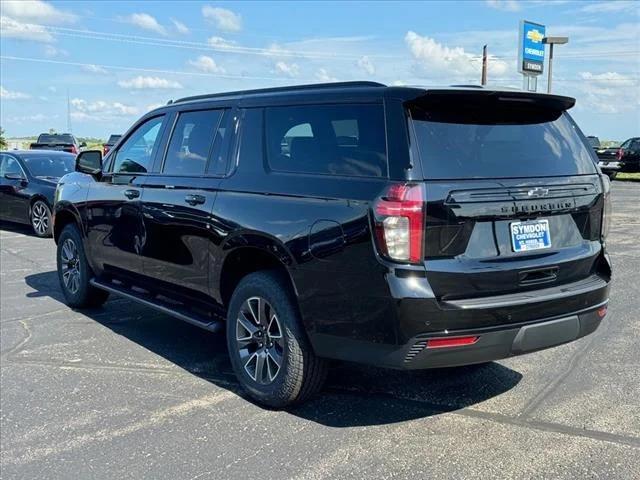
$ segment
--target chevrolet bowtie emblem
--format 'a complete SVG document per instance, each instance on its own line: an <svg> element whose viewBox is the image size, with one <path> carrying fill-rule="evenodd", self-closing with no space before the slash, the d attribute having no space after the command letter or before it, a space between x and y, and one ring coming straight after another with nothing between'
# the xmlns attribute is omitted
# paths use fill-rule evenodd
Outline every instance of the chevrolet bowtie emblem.
<svg viewBox="0 0 640 480"><path fill-rule="evenodd" d="M540 197L545 196L549 193L549 189L545 188L537 187L533 189L532 189L527 192L528 197Z"/></svg>
<svg viewBox="0 0 640 480"><path fill-rule="evenodd" d="M530 40L535 43L540 43L544 37L544 35L540 33L537 29L533 29L533 30L528 31L526 37Z"/></svg>

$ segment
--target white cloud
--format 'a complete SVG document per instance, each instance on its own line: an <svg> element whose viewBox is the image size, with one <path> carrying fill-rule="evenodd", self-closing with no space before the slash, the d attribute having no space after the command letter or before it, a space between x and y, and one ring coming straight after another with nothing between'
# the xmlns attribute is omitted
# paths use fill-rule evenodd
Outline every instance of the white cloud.
<svg viewBox="0 0 640 480"><path fill-rule="evenodd" d="M520 7L519 3L515 0L485 0L485 3L491 8L507 11L519 11Z"/></svg>
<svg viewBox="0 0 640 480"><path fill-rule="evenodd" d="M584 93L583 102L583 106L594 110L600 113L607 113L616 114L627 111L637 110L640 106L640 81L635 78L615 72L607 72L596 74L589 72L580 72L581 81L575 86Z"/></svg>
<svg viewBox="0 0 640 480"><path fill-rule="evenodd" d="M609 85L628 86L634 85L637 81L625 75L614 72L607 72L599 74L594 74L590 72L581 72L580 77L585 80L590 81L597 84Z"/></svg>
<svg viewBox="0 0 640 480"><path fill-rule="evenodd" d="M71 118L78 120L96 120L137 115L140 111L135 107L127 105L120 102L108 102L103 100L89 101L79 98L73 98L70 102L72 107Z"/></svg>
<svg viewBox="0 0 640 480"><path fill-rule="evenodd" d="M27 121L43 121L48 118L50 118L41 113L37 114L31 115L16 116L11 118L12 123L17 122L21 123Z"/></svg>
<svg viewBox="0 0 640 480"><path fill-rule="evenodd" d="M639 8L637 1L628 1L618 0L616 1L601 2L593 3L589 3L580 9L582 12L589 13L613 13L629 11L637 13Z"/></svg>
<svg viewBox="0 0 640 480"><path fill-rule="evenodd" d="M175 19L171 18L171 22L172 22L177 32L184 35L188 35L190 33L190 29L183 23Z"/></svg>
<svg viewBox="0 0 640 480"><path fill-rule="evenodd" d="M166 105L163 103L153 103L146 106L146 110L147 112L163 106Z"/></svg>
<svg viewBox="0 0 640 480"><path fill-rule="evenodd" d="M127 80L122 80L118 82L118 85L124 88L133 89L180 89L184 87L179 82L159 77L143 76L138 76Z"/></svg>
<svg viewBox="0 0 640 480"><path fill-rule="evenodd" d="M316 75L315 75L317 80L321 82L335 82L339 80L328 73L330 72L328 72L325 68L321 68L317 70Z"/></svg>
<svg viewBox="0 0 640 480"><path fill-rule="evenodd" d="M98 65L92 64L82 65L81 69L86 72L90 73L99 74L107 74L108 72L106 69Z"/></svg>
<svg viewBox="0 0 640 480"><path fill-rule="evenodd" d="M123 18L124 21L131 24L143 29L157 33L161 35L166 35L167 33L166 28L159 24L156 18L146 13L135 13Z"/></svg>
<svg viewBox="0 0 640 480"><path fill-rule="evenodd" d="M49 86L48 89L50 92L55 93L57 92L57 87L53 86Z"/></svg>
<svg viewBox="0 0 640 480"><path fill-rule="evenodd" d="M46 56L51 58L56 57L64 57L69 56L69 52L63 49L57 48L51 45L45 45L44 50L45 57Z"/></svg>
<svg viewBox="0 0 640 480"><path fill-rule="evenodd" d="M23 40L28 40L47 43L55 40L52 34L44 27L37 25L20 22L12 18L5 16L0 16L0 31L3 38L13 38Z"/></svg>
<svg viewBox="0 0 640 480"><path fill-rule="evenodd" d="M225 69L221 66L217 65L213 58L208 56L202 55L197 58L197 59L188 61L188 64L199 70L203 72L210 73L225 73Z"/></svg>
<svg viewBox="0 0 640 480"><path fill-rule="evenodd" d="M3 1L2 4L3 14L9 17L26 22L45 23L71 23L77 21L77 16L69 12L63 11L56 8L48 2L37 0Z"/></svg>
<svg viewBox="0 0 640 480"><path fill-rule="evenodd" d="M240 15L230 10L218 7L213 7L209 5L202 6L202 14L204 18L214 23L219 30L230 32L239 32L242 28L242 20Z"/></svg>
<svg viewBox="0 0 640 480"><path fill-rule="evenodd" d="M444 74L449 76L466 78L478 75L481 69L481 58L468 53L461 47L455 47L451 48L439 43L432 38L421 36L410 30L405 37L405 41L413 57L425 73L432 75ZM508 71L507 63L494 57L489 57L488 73L499 76Z"/></svg>
<svg viewBox="0 0 640 480"><path fill-rule="evenodd" d="M217 36L212 36L208 38L207 43L212 47L219 49L232 49L238 44L234 41L225 39L221 37Z"/></svg>
<svg viewBox="0 0 640 480"><path fill-rule="evenodd" d="M374 65L371 61L369 57L365 55L360 58L357 62L357 66L368 75L374 75L376 70Z"/></svg>
<svg viewBox="0 0 640 480"><path fill-rule="evenodd" d="M31 97L27 94L22 92L16 91L12 91L8 90L2 86L0 86L0 98L2 98L6 100L13 100L26 99Z"/></svg>
<svg viewBox="0 0 640 480"><path fill-rule="evenodd" d="M279 61L275 63L273 71L275 73L278 75L290 77L297 77L300 72L299 66L295 63L287 63L283 61Z"/></svg>

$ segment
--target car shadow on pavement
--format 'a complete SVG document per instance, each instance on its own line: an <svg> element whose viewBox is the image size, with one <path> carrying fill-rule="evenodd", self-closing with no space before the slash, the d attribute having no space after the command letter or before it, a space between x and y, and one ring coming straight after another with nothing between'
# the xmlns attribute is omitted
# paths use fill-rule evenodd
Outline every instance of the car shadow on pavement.
<svg viewBox="0 0 640 480"><path fill-rule="evenodd" d="M0 220L0 229L8 232L17 233L24 235L32 237L37 238L31 225L9 222L4 220Z"/></svg>
<svg viewBox="0 0 640 480"><path fill-rule="evenodd" d="M515 387L522 377L520 373L495 362L463 367L415 371L387 370L335 361L330 370L326 387L320 395L308 402L286 410L290 414L331 427L348 427L390 424L462 409L490 399ZM102 308L82 310L82 314L192 374L246 398L235 378L228 357L224 334L213 334L128 300L112 296ZM55 270L26 276L25 281L35 292L28 293L27 297L47 296L64 303Z"/></svg>

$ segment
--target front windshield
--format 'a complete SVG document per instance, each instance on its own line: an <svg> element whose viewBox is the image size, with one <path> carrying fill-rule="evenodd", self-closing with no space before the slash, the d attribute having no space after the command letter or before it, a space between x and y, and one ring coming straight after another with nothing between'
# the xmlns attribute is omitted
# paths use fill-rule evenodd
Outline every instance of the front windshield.
<svg viewBox="0 0 640 480"><path fill-rule="evenodd" d="M53 177L58 178L75 170L75 156L70 154L52 154L50 155L35 155L22 157L24 162L33 176L38 177Z"/></svg>

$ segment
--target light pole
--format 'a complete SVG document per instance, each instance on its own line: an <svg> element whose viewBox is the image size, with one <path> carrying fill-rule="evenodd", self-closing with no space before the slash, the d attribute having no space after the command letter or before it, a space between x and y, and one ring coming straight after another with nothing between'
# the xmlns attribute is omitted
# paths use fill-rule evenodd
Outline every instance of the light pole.
<svg viewBox="0 0 640 480"><path fill-rule="evenodd" d="M551 93L552 81L552 73L553 55L554 45L557 44L559 45L568 43L569 39L568 37L554 36L543 37L542 43L550 45L549 58L548 70L548 74L547 93Z"/></svg>

